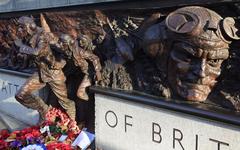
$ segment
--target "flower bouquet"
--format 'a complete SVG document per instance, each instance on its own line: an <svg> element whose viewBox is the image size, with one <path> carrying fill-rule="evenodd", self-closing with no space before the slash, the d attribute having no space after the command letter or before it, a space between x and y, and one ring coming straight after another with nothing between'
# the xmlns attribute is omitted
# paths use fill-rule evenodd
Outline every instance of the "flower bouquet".
<svg viewBox="0 0 240 150"><path fill-rule="evenodd" d="M1 130L0 133L0 150L14 150L18 149L23 150L47 150L45 149L52 150L70 150L74 148L70 146L74 140L80 132L80 130L77 125L76 121L71 120L66 113L62 112L60 109L52 108L51 108L45 117L47 119L41 124L42 125L29 127L22 130L17 130L11 133L10 133L6 130Z"/></svg>

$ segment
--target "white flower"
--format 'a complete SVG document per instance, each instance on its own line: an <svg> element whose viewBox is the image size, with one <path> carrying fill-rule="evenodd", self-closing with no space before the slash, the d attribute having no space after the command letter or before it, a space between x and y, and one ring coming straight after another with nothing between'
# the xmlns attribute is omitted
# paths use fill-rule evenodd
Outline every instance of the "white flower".
<svg viewBox="0 0 240 150"><path fill-rule="evenodd" d="M45 148L40 145L32 144L34 145L29 145L21 149L24 150L45 150Z"/></svg>

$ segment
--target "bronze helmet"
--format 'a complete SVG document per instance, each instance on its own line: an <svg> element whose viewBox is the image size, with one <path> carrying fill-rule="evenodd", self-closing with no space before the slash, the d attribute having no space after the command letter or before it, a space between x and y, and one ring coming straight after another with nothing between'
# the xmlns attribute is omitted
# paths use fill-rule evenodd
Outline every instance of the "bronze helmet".
<svg viewBox="0 0 240 150"><path fill-rule="evenodd" d="M36 25L33 18L24 16L23 16L19 18L18 21L19 24L28 26L32 28L36 28Z"/></svg>
<svg viewBox="0 0 240 150"><path fill-rule="evenodd" d="M224 19L219 15L215 12L206 8L197 6L192 6L188 7L184 7L179 9L169 14L166 19L166 25L169 30L173 32L169 33L174 35L173 37L177 36L176 40L177 39L181 39L185 40L188 39L192 42L198 45L206 45L212 47L222 47L224 44L224 47L229 45L228 44L234 39L239 39L239 36L237 34L237 30L234 25L235 23L233 18L229 17L228 17ZM171 34L170 37L172 36Z"/></svg>
<svg viewBox="0 0 240 150"><path fill-rule="evenodd" d="M229 17L224 19L215 12L204 7L192 6L189 7L184 7L176 10L168 15L165 21L167 28L167 34L169 46L169 56L167 65L168 75L168 80L174 92L187 100L196 101L205 101L213 88L217 82L217 78L221 72L221 63L229 57L229 45L233 39L240 39L237 35L237 30L234 25L234 19Z"/></svg>

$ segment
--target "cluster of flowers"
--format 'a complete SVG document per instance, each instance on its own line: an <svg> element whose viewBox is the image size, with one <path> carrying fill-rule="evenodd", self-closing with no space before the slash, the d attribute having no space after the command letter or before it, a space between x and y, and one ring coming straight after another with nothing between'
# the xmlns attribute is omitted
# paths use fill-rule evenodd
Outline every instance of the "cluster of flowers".
<svg viewBox="0 0 240 150"><path fill-rule="evenodd" d="M76 121L71 120L65 113L60 110L55 108L51 108L49 112L46 115L46 121L44 121L41 125L37 126L33 126L22 130L17 130L11 133L10 133L6 130L1 130L0 133L0 150L16 150L20 149L25 150L33 149L40 150L72 150L71 144L80 132L80 130L77 125ZM62 135L66 135L68 137L63 141L59 141L59 139Z"/></svg>

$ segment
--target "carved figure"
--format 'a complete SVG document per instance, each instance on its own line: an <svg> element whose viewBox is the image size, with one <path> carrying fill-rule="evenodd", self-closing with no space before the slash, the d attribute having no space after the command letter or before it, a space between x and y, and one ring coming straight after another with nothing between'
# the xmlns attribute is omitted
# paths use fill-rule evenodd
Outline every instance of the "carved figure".
<svg viewBox="0 0 240 150"><path fill-rule="evenodd" d="M62 69L66 63L65 60L54 55L49 45L57 41L57 40L50 32L46 32L41 28L37 26L32 18L27 17L23 16L25 17L20 17L18 21L20 26L19 31L27 33L30 38L29 42L23 44L21 40L15 40L15 43L19 48L20 53L28 54L33 56L36 64L38 68L38 72L35 72L25 83L20 89L15 96L17 101L18 101L25 106L29 108L36 109L40 114L40 119L44 119L45 115L50 107L39 97L34 95L33 92L37 91L46 86L46 84L50 85L51 89L58 98L60 104L65 110L71 119L75 120L75 113L76 113L74 101L68 99L67 95L67 91L65 81L66 79L62 70Z"/></svg>
<svg viewBox="0 0 240 150"><path fill-rule="evenodd" d="M153 15L143 23L141 31L137 34L143 37L137 45L147 54L155 61L160 71L167 72L167 78L173 92L190 101L205 101L216 83L217 79L221 72L221 65L224 60L228 58L229 54L229 45L231 41L239 39L237 35L237 30L234 25L235 23L233 18L228 17L224 19L215 12L203 7L191 6L178 9L167 16L163 21L159 22L157 21L161 15ZM124 58L129 58L132 54L133 50L131 51L128 50L124 52L118 51L119 57Z"/></svg>
<svg viewBox="0 0 240 150"><path fill-rule="evenodd" d="M27 55L18 53L18 51L15 45L14 44L14 40L17 38L25 39L24 35L19 33L17 28L17 24L18 24L16 19L11 19L7 20L0 20L1 23L0 28L0 46L2 50L1 49L0 55L4 58L0 60L1 67L3 67L9 69L17 70L27 72L32 72L31 69L33 69L32 62L31 64L32 58Z"/></svg>
<svg viewBox="0 0 240 150"><path fill-rule="evenodd" d="M88 38L83 35L82 36L79 40L80 40L79 44L78 45L78 41L73 39L72 37L67 34L62 34L59 39L59 44L57 47L61 48L60 49L68 58L69 59L73 60L74 64L79 67L84 75L83 79L80 84L77 91L77 96L81 99L86 100L90 99L89 98L86 92L86 88L90 86L91 84L88 71L89 67L87 60L91 61L93 65L96 72L95 74L96 80L97 81L101 80L101 65L99 59L96 55L91 52L92 48L89 48L89 46L92 47L93 45L88 43L91 43ZM88 50L86 49L87 47L88 49Z"/></svg>
<svg viewBox="0 0 240 150"><path fill-rule="evenodd" d="M206 8L194 6L181 8L169 14L165 20L165 21L151 26L144 32L144 42L142 46L147 54L153 57L159 57L163 69L163 65L167 65L168 81L173 91L185 99L193 101L205 101L217 81L217 77L221 74L221 65L224 60L228 58L229 54L229 45L233 39L240 39L236 34L237 30L234 26L234 19L229 17L224 19L215 12Z"/></svg>

